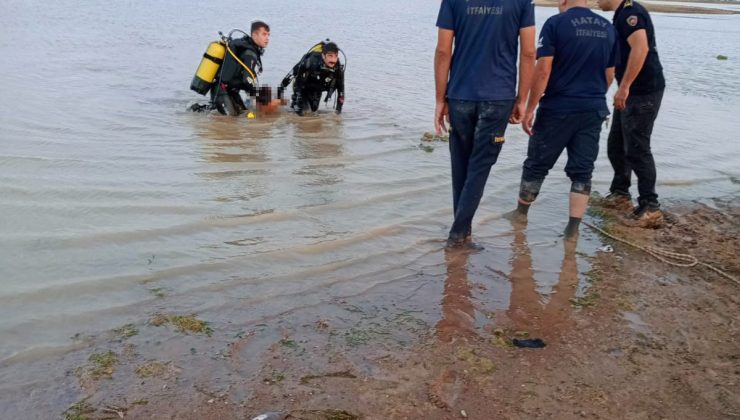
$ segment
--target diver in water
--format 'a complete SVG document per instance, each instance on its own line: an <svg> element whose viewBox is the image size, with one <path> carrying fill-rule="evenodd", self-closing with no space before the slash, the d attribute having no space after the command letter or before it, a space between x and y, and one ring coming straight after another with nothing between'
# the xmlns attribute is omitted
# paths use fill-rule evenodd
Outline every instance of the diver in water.
<svg viewBox="0 0 740 420"><path fill-rule="evenodd" d="M203 95L210 91L211 102L207 105L194 104L190 109L194 111L204 111L215 108L222 114L234 116L244 113L248 108L239 93L243 90L250 96L257 98L257 104L266 105L270 103L270 88L258 86L258 76L262 71L261 57L269 43L270 35L270 28L265 22L256 21L251 24L251 36L246 34L241 38L232 39L230 35L219 42L215 42L210 45L191 85L191 89Z"/></svg>
<svg viewBox="0 0 740 420"><path fill-rule="evenodd" d="M321 42L315 46L306 54L299 61L283 80L278 90L278 98L282 97L283 91L293 80L293 91L291 107L297 114L302 116L307 108L314 112L318 109L323 92L328 92L324 102L328 102L336 90L337 94L335 109L337 115L341 113L344 101L344 73L346 62L342 66L338 55L340 50L335 42Z"/></svg>

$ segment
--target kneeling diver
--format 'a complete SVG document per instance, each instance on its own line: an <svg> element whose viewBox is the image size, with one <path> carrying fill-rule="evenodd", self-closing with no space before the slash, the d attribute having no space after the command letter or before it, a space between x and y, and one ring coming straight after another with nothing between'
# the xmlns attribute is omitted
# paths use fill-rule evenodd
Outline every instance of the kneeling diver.
<svg viewBox="0 0 740 420"><path fill-rule="evenodd" d="M240 30L234 30L226 37L222 37L220 41L211 43L198 69L191 85L191 89L203 95L210 92L211 101L209 105L194 105L191 109L195 111L200 111L216 108L221 114L233 116L239 115L246 111L247 107L240 95L240 91L244 90L250 97L256 97L258 104L266 105L270 103L270 92L269 88L258 86L258 76L262 71L261 56L269 43L270 29L266 22L256 21L251 24L251 36L246 34L241 38L232 39L231 34Z"/></svg>
<svg viewBox="0 0 740 420"><path fill-rule="evenodd" d="M344 74L345 66L340 63L338 55L340 50L335 42L321 42L313 47L309 52L305 54L283 80L278 90L278 97L282 97L283 91L293 80L293 91L291 107L298 115L303 115L305 109L310 108L314 113L318 109L323 92L327 91L326 103L336 90L337 98L335 108L337 114L341 113L344 101Z"/></svg>

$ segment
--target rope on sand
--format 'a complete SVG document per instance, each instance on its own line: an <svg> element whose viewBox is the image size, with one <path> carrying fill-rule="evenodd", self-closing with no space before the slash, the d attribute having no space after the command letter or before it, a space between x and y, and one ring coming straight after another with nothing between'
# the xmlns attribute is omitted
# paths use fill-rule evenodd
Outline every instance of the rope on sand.
<svg viewBox="0 0 740 420"><path fill-rule="evenodd" d="M695 257L691 255L673 252L661 248L650 246L642 246L611 234L600 228L584 221L585 225L607 237L626 244L643 251L663 262L670 265L680 267L693 267L699 265L706 267L718 274L732 281L737 285L740 285L740 281L731 275L709 264L700 261Z"/></svg>

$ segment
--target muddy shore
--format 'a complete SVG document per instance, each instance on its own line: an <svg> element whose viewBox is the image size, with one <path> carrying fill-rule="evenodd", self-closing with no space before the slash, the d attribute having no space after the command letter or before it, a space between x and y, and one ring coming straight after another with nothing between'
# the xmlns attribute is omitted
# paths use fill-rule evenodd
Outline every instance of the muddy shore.
<svg viewBox="0 0 740 420"><path fill-rule="evenodd" d="M541 296L535 283L526 226L514 226L509 234L514 251L510 273L474 265L466 252L447 253L444 266L384 284L360 294L299 309L250 325L208 320L186 314L152 313L145 324L127 324L104 335L72 337L78 349L42 364L18 361L12 368L14 375L29 375L25 386L3 389L1 418L130 419L249 419L263 412L278 411L293 419L504 419L559 418L696 419L740 418L740 342L738 338L738 285L703 268L675 268L612 240L603 241L615 250L585 257L564 245L562 268L552 294ZM740 245L740 200L730 198L691 203L668 203L666 227L656 230L627 228L614 223L613 212L594 205L587 220L635 242L691 254L738 278L740 263L735 251ZM485 303L497 297L482 278L508 277L511 284L509 309L488 311ZM590 259L589 287L579 292L577 258ZM542 339L547 347L538 349L514 348L513 339ZM602 240L584 226L580 240ZM223 319L239 319L237 310ZM49 380L37 380L42 371Z"/></svg>

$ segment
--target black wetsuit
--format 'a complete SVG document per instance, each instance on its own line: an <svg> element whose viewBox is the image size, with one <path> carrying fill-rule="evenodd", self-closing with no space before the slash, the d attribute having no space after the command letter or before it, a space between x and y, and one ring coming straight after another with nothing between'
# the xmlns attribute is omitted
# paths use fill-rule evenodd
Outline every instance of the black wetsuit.
<svg viewBox="0 0 740 420"><path fill-rule="evenodd" d="M250 96L258 96L257 76L262 72L261 56L264 50L256 45L250 37L246 35L242 38L234 39L229 42L229 48L249 70L245 69L227 50L221 70L217 75L211 90L212 105L222 114L235 116L244 112L247 108L239 94L242 89Z"/></svg>
<svg viewBox="0 0 740 420"><path fill-rule="evenodd" d="M303 57L299 63L295 65L290 74L283 81L281 85L282 90L290 84L291 79L295 78L293 85L293 93L291 106L300 116L307 107L315 112L319 106L323 92L328 92L327 99L336 91L337 95L336 112L341 113L344 100L344 70L339 61L333 69L326 66L320 52L310 52Z"/></svg>

